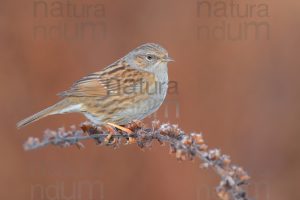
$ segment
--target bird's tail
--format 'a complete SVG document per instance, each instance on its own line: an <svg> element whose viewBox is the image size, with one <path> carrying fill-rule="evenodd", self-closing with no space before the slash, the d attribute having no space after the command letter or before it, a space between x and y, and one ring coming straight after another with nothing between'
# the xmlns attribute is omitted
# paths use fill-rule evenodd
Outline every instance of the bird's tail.
<svg viewBox="0 0 300 200"><path fill-rule="evenodd" d="M69 99L63 99L57 103L35 114L22 120L17 123L17 128L21 128L27 125L43 118L50 115L67 113L68 112L75 112L76 106L72 105L70 101L67 100Z"/></svg>

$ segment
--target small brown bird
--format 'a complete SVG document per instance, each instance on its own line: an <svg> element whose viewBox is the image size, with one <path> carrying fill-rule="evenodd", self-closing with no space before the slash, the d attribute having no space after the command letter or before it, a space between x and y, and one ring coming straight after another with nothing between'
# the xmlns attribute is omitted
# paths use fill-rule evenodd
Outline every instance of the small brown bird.
<svg viewBox="0 0 300 200"><path fill-rule="evenodd" d="M63 99L57 103L17 123L17 127L20 128L40 119L50 115L77 112L81 113L92 122L98 125L110 125L122 129L120 125L124 125L136 120L141 120L157 110L165 99L168 87L168 74L167 63L173 60L168 56L168 52L158 44L148 43L138 47L123 57L99 72L92 73L85 77L74 83L70 89L59 94Z"/></svg>

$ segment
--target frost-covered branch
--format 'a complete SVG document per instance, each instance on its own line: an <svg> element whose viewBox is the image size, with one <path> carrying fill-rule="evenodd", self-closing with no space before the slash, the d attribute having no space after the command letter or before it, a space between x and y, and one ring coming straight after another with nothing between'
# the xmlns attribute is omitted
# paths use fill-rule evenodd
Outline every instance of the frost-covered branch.
<svg viewBox="0 0 300 200"><path fill-rule="evenodd" d="M25 150L31 150L51 145L66 147L74 145L80 148L84 147L81 141L91 139L95 140L97 144L105 146L119 147L125 140L126 144L136 143L140 148L146 148L150 147L153 141L157 141L162 144L165 143L169 144L170 148L170 152L175 154L178 160L192 160L197 157L201 160L203 168L211 168L222 178L216 189L219 198L223 200L249 200L242 186L246 184L250 177L247 174L242 168L231 163L229 156L222 154L219 149L209 149L203 139L202 134L196 133L187 134L180 129L179 129L177 125L167 124L162 124L157 121L152 121L152 128L147 128L142 122L138 121L127 125L126 128L130 129L133 133L129 134L117 129L113 132L104 128L95 126L89 123L83 123L80 130L74 126L68 131L63 128L61 128L56 131L46 130L43 139L41 140L37 138L29 138L24 145Z"/></svg>

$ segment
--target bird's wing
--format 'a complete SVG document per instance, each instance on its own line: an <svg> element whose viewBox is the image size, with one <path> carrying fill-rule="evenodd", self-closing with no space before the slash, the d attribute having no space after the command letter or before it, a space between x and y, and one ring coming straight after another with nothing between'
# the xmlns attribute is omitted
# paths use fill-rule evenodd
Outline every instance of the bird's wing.
<svg viewBox="0 0 300 200"><path fill-rule="evenodd" d="M78 96L76 97L83 96L106 96L107 92L108 92L104 83L102 83L102 79L100 78L101 74L99 73L92 73L82 78L74 83L69 90L59 93L58 95L62 97L73 96Z"/></svg>
<svg viewBox="0 0 300 200"><path fill-rule="evenodd" d="M71 88L68 90L58 94L59 96L64 97L68 97L66 96L73 97L105 97L109 95L121 95L125 93L122 89L131 87L135 88L146 87L145 83L150 84L155 82L155 78L154 74L150 73L151 72L142 71L131 68L127 66L122 65L120 66L115 66L109 67L100 72L93 73L86 76L81 79L73 84Z"/></svg>

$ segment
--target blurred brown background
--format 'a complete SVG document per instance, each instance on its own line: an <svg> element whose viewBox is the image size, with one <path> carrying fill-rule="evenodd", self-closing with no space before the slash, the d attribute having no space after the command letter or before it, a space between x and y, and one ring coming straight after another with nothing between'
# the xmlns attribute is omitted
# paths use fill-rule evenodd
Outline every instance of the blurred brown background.
<svg viewBox="0 0 300 200"><path fill-rule="evenodd" d="M168 154L168 148L155 144L151 150L141 151L136 145L124 146L116 150L109 148L96 146L93 142L85 142L87 148L80 150L74 147L64 149L49 147L26 153L21 146L28 136L42 136L43 130L78 124L85 120L81 115L73 114L49 117L20 130L16 130L16 122L58 101L57 93L66 89L76 80L89 73L100 70L142 43L155 42L165 47L176 62L169 65L170 80L178 82L178 94L169 94L168 99L156 116L160 121L177 123L186 131L203 132L207 143L212 147L217 147L231 156L234 162L244 167L253 178L249 188L250 194L257 199L299 199L299 154L300 108L299 77L300 51L299 1L294 0L282 1L235 1L239 6L239 10L242 14L253 5L262 10L259 15L254 9L249 16L231 16L229 8L232 1L220 1L228 8L226 17L220 10L210 16L206 13L209 5L214 10L214 1L208 1L210 5L200 4L195 0L180 1L168 0L142 1L138 0L118 1L99 0L73 1L60 0L56 1L17 1L1 0L0 13L0 85L1 92L0 119L0 155L2 159L0 167L0 198L13 200L22 199L38 200L91 199L181 199L208 200L215 199L214 188L218 182L218 178L212 171L199 169L199 161L191 162L179 162ZM234 40L220 30L203 38L199 33L199 28L205 24L212 29L224 23L233 29L231 33L244 35ZM67 2L80 13L89 5L95 8L84 15L67 15ZM264 23L257 36L252 30L244 29L246 23ZM63 14L58 10L63 5ZM176 108L180 111L176 117Z"/></svg>

